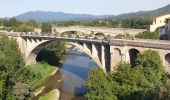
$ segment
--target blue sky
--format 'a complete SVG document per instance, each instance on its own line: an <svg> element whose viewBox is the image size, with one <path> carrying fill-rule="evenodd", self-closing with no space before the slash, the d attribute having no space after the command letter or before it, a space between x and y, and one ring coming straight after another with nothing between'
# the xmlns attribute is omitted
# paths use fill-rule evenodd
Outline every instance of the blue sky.
<svg viewBox="0 0 170 100"><path fill-rule="evenodd" d="M30 11L35 11L39 10L46 11L65 12L72 13L94 14L95 15L110 14L115 15L123 13L139 11L140 10L151 10L159 8L164 6L170 3L170 0L1 0L0 5L0 17L10 17Z"/></svg>

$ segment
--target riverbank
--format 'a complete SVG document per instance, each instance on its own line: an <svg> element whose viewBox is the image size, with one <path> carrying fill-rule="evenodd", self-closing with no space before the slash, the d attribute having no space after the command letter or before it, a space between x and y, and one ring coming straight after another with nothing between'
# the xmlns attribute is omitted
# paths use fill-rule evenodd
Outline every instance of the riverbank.
<svg viewBox="0 0 170 100"><path fill-rule="evenodd" d="M42 94L42 92L45 88L46 87L41 87L37 89L36 90L33 94L34 96L38 96L41 92ZM55 72L56 74L59 69L60 68L56 68L49 76L48 74L49 77L55 74Z"/></svg>
<svg viewBox="0 0 170 100"><path fill-rule="evenodd" d="M56 89L52 90L52 91L48 93L43 96L40 97L39 100L59 100L60 94L59 90L57 89Z"/></svg>
<svg viewBox="0 0 170 100"><path fill-rule="evenodd" d="M48 69L50 67L50 71L47 70L46 71L48 71L46 74L44 74L44 78L42 80L38 82L41 82L41 84L39 86L38 85L36 91L33 93L34 97L32 98L33 100L39 100L40 98L41 97L48 94L51 95L50 98L51 98L52 95L51 95L51 91L53 91L55 87L55 91L57 91L56 95L55 96L54 98L56 97L57 94L57 97L59 97L60 94L58 89L59 86L56 86L54 87L54 85L53 84L59 84L55 82L62 82L60 81L60 78L58 78L55 81L54 78L56 78L56 75L57 75L57 77L58 77L58 71L59 71L59 68L53 66L48 65ZM38 66L41 66L42 67L41 65L38 65ZM52 92L52 94L55 94ZM35 69L37 69L36 67ZM54 100L56 100L55 98ZM43 68L46 69L46 68ZM43 71L40 71L43 72ZM50 81L50 84L49 84ZM51 100L51 99L48 99ZM49 73L47 74L47 73ZM36 64L37 65L37 64ZM35 66L35 65L34 66ZM48 97L48 96L47 96Z"/></svg>

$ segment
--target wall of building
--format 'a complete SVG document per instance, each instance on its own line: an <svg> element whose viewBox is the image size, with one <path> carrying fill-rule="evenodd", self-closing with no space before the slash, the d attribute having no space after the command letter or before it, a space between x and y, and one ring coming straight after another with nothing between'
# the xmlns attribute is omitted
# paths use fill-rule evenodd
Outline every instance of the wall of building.
<svg viewBox="0 0 170 100"><path fill-rule="evenodd" d="M165 29L165 33L170 34L170 19L167 19L166 22Z"/></svg>
<svg viewBox="0 0 170 100"><path fill-rule="evenodd" d="M152 32L156 31L159 27L165 26L165 22L166 18L169 18L170 16L170 14L166 14L166 15L159 16L153 19L153 21L152 25L149 26L149 31Z"/></svg>

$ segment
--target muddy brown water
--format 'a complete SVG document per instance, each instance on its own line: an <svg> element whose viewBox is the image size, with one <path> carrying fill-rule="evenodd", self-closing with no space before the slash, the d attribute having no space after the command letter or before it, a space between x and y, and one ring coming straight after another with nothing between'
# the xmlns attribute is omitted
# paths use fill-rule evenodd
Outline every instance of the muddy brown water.
<svg viewBox="0 0 170 100"><path fill-rule="evenodd" d="M59 89L60 93L60 99L58 100L87 100L86 96L85 98L86 91L85 84L86 86L86 81L89 72L92 67L97 66L97 64L88 56L82 52L81 52L77 49L68 49L68 51L64 58L65 58L64 62L61 68L53 75L48 78L45 82L41 84L41 87L45 87L43 91L38 95L37 96L32 98L34 100L38 100L40 96L42 96L51 91L55 89Z"/></svg>

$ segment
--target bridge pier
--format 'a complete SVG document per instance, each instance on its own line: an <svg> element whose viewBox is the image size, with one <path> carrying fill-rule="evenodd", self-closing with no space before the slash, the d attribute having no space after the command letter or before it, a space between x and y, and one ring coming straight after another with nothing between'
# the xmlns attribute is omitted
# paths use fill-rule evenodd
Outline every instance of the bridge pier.
<svg viewBox="0 0 170 100"><path fill-rule="evenodd" d="M105 66L106 68L106 64L105 61L106 63L105 59L105 55L106 57L105 52L105 48L103 44L101 46L101 59L102 69L106 71Z"/></svg>
<svg viewBox="0 0 170 100"><path fill-rule="evenodd" d="M88 53L89 54L91 55L92 54L91 49L93 48L90 48L90 45L92 45L84 42L83 45L84 48Z"/></svg>
<svg viewBox="0 0 170 100"><path fill-rule="evenodd" d="M96 59L96 63L101 67L102 65L99 58L100 54L99 56L99 49L97 48L97 44L93 44L92 42L92 56L95 61Z"/></svg>
<svg viewBox="0 0 170 100"><path fill-rule="evenodd" d="M25 44L27 43L26 40L20 37L18 37L17 40L18 46L21 52L21 54L25 55L26 51L26 48L25 50L26 46ZM25 57L25 56L24 55L24 57Z"/></svg>

